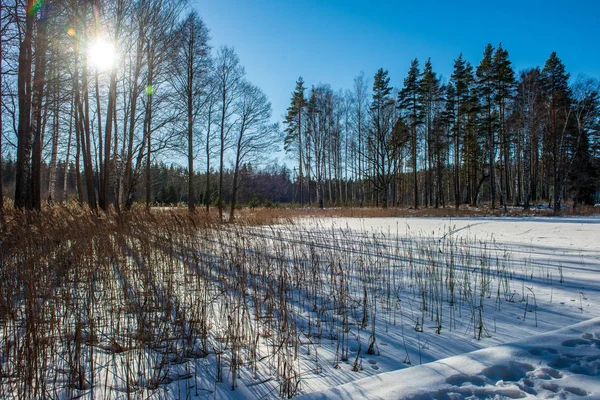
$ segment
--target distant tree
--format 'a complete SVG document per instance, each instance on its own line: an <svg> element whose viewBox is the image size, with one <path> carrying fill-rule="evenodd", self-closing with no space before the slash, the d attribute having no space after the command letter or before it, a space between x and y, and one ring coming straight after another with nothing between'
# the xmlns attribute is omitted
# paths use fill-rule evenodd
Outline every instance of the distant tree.
<svg viewBox="0 0 600 400"><path fill-rule="evenodd" d="M366 172L365 159L366 150L365 150L367 139L366 139L369 129L369 107L368 84L363 72L354 79L353 91L352 95L354 99L354 122L356 149L356 176L359 183L359 205L363 207L365 199L365 176Z"/></svg>
<svg viewBox="0 0 600 400"><path fill-rule="evenodd" d="M477 134L479 106L478 97L475 88L475 78L473 69L471 64L468 61L465 66L464 83L464 91L461 99L462 115L464 119L464 134L462 154L462 158L464 162L463 170L465 176L464 185L466 189L466 202L470 204L474 204L477 187L477 183L478 177L482 168L482 159L481 148Z"/></svg>
<svg viewBox="0 0 600 400"><path fill-rule="evenodd" d="M451 135L451 127L452 115L450 110L449 103L445 101L441 101L440 110L435 116L433 120L433 137L431 146L433 151L436 174L435 207L446 207L446 200L445 187L447 183L446 172L449 156L449 147ZM442 95L449 92L450 86L440 86L440 91Z"/></svg>
<svg viewBox="0 0 600 400"><path fill-rule="evenodd" d="M173 84L176 90L178 99L177 103L185 110L186 124L185 128L187 143L188 175L188 207L190 211L195 211L194 174L194 129L201 111L209 98L207 91L207 78L210 66L210 60L209 31L196 11L191 11L180 24L175 42L177 46L175 52L172 56L173 73Z"/></svg>
<svg viewBox="0 0 600 400"><path fill-rule="evenodd" d="M542 129L543 113L544 107L542 90L541 71L538 67L521 72L516 90L516 94L515 98L516 108L523 131L523 147L524 191L523 196L524 208L529 208L531 200L537 200L539 194L540 168L540 144Z"/></svg>
<svg viewBox="0 0 600 400"><path fill-rule="evenodd" d="M408 74L404 81L404 86L398 94L397 106L404 118L410 130L410 141L411 164L413 179L413 197L414 201L413 205L415 209L419 207L418 163L419 145L421 141L419 127L424 124L423 117L423 107L420 94L421 88L419 73L418 60L414 59L411 64Z"/></svg>
<svg viewBox="0 0 600 400"><path fill-rule="evenodd" d="M307 106L307 131L306 144L312 155L307 157L308 170L312 170L312 175L316 181L316 197L317 203L320 208L324 208L324 177L326 165L326 142L328 139L328 119L330 116L330 104L329 100L333 93L331 89L328 85L320 85L316 87L312 86Z"/></svg>
<svg viewBox="0 0 600 400"><path fill-rule="evenodd" d="M258 156L264 157L265 153L273 149L273 147L280 138L278 134L278 126L270 123L271 113L271 104L268 100L267 96L257 87L245 81L240 84L240 96L234 107L237 121L236 126L236 134L234 148L234 152L235 156L231 199L229 221L233 223L239 185L240 167L246 162L252 161L251 158Z"/></svg>
<svg viewBox="0 0 600 400"><path fill-rule="evenodd" d="M373 168L373 175L371 178L376 194L376 205L379 205L379 200L381 200L381 206L385 208L388 206L388 187L393 177L393 160L397 152L395 144L392 140L392 136L394 125L394 111L395 105L391 95L392 88L389 85L388 71L380 68L374 76L372 99L369 110L370 114L371 126L369 132L366 155Z"/></svg>
<svg viewBox="0 0 600 400"><path fill-rule="evenodd" d="M542 72L542 79L546 101L546 111L544 131L544 144L548 165L552 174L551 179L553 187L552 198L552 203L555 215L559 213L562 202L563 182L567 172L566 167L568 157L567 146L569 132L568 125L571 114L572 94L568 82L570 74L566 72L564 65L554 51L546 62Z"/></svg>
<svg viewBox="0 0 600 400"><path fill-rule="evenodd" d="M435 129L435 121L441 113L441 107L443 99L439 78L433 70L430 58L425 64L420 80L419 96L422 109L421 111L425 133L424 143L426 148L424 152L425 178L425 205L426 207L434 204L434 188L438 188L437 181L441 180L441 175L436 175L435 184L433 179L434 164L436 164L436 151L438 148L436 145L440 131ZM435 194L436 200L436 208L439 203L438 193Z"/></svg>
<svg viewBox="0 0 600 400"><path fill-rule="evenodd" d="M466 63L460 54L454 64L454 70L448 87L447 96L448 104L451 108L451 112L446 115L452 116L452 135L453 139L454 169L454 194L455 206L458 210L461 200L461 159L460 155L464 137L465 101L467 91L467 78L468 72Z"/></svg>
<svg viewBox="0 0 600 400"><path fill-rule="evenodd" d="M151 167L154 153L174 136L174 129L163 129L177 121L179 114L174 108L169 107L172 96L171 87L167 84L171 70L171 62L173 58L172 47L172 42L178 40L176 34L184 31L175 29L182 5L181 0L148 0L147 6L150 10L146 23L153 28L146 32L146 39L147 44L144 53L146 67L145 76L144 94L142 100L144 111L142 133L142 149L146 148L145 157L146 186L145 190L146 206L150 207L152 200L152 180ZM198 58L208 59L208 53L206 49L203 54L199 50ZM141 164L145 153L141 150L138 154L138 164ZM162 132L164 136L158 137L154 134Z"/></svg>
<svg viewBox="0 0 600 400"><path fill-rule="evenodd" d="M286 135L284 141L284 150L289 153L296 152L298 160L298 175L299 195L300 205L303 206L303 191L304 181L303 166L304 162L303 155L303 145L302 140L303 132L303 116L305 112L306 105L304 81L300 76L296 83L295 91L292 94L291 103L287 110L284 122L287 126L285 130Z"/></svg>
<svg viewBox="0 0 600 400"><path fill-rule="evenodd" d="M574 133L572 139L570 160L569 173L569 190L573 198L573 209L580 203L593 205L594 195L599 182L599 172L594 165L593 157L591 149L591 138L594 134L600 115L600 82L596 79L579 76L572 86L572 90L574 103L572 112Z"/></svg>
<svg viewBox="0 0 600 400"><path fill-rule="evenodd" d="M493 76L495 100L498 108L499 124L499 134L501 158L501 163L503 171L501 182L505 208L508 201L512 199L510 168L511 164L510 158L512 153L510 148L511 142L510 131L507 127L506 120L507 108L514 95L514 73L507 52L500 43L494 54L493 61Z"/></svg>
<svg viewBox="0 0 600 400"><path fill-rule="evenodd" d="M209 212L212 195L211 188L211 158L213 154L213 139L212 130L214 123L214 118L218 100L216 93L215 78L211 75L208 80L207 96L205 117L206 133L205 146L206 168L206 179L204 199L205 209L207 213Z"/></svg>
<svg viewBox="0 0 600 400"><path fill-rule="evenodd" d="M233 48L227 47L222 47L218 49L214 65L215 65L214 73L216 96L219 98L218 102L220 120L219 153L220 162L219 169L219 179L217 205L219 210L219 220L223 221L223 206L224 168L225 152L230 139L230 132L233 127L230 119L234 111L232 106L239 97L242 80L245 73L244 68L240 65L238 57Z"/></svg>
<svg viewBox="0 0 600 400"><path fill-rule="evenodd" d="M496 208L496 175L495 171L496 155L496 134L494 106L495 102L493 54L494 50L491 44L488 44L484 51L482 60L476 70L477 84L477 93L480 99L481 105L481 111L479 124L481 135L485 138L486 150L488 158L487 162L489 170L485 171L489 176L491 200L491 205L492 209ZM476 197L475 202L478 202Z"/></svg>

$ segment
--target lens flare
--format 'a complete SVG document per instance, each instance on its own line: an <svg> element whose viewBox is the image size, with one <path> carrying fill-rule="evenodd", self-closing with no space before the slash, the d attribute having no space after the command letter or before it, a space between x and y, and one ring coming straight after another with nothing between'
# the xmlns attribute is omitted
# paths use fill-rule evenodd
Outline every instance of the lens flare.
<svg viewBox="0 0 600 400"><path fill-rule="evenodd" d="M97 38L90 43L88 47L88 62L99 71L105 71L111 69L115 65L116 57L116 50L114 44L102 38Z"/></svg>
<svg viewBox="0 0 600 400"><path fill-rule="evenodd" d="M29 2L30 4L27 10L27 13L31 16L35 15L42 7L44 2L43 0L35 0Z"/></svg>

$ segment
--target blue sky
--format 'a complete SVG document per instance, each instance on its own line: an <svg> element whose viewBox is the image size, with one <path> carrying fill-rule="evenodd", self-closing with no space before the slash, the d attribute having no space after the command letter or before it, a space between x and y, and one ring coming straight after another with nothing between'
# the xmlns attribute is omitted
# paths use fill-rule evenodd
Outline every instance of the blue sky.
<svg viewBox="0 0 600 400"><path fill-rule="evenodd" d="M479 63L485 45L502 43L517 71L529 67L542 66L552 51L556 51L572 75L583 74L600 77L600 0L520 0L488 1L432 0L428 1L276 0L192 0L192 6L196 8L211 31L212 46L229 45L235 48L247 72L248 79L263 89L272 101L275 119L280 120L286 109L297 78L302 75L307 84L330 83L334 90L351 87L354 79L361 71L371 78L379 67L389 70L392 86L401 86L412 59L419 58L421 67L430 56L435 71L448 79L452 71L453 62L460 53L475 66Z"/></svg>

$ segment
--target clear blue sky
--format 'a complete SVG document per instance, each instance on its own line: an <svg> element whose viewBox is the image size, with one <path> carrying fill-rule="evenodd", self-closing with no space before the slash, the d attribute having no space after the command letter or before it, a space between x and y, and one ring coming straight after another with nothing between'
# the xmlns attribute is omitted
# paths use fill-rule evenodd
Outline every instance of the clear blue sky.
<svg viewBox="0 0 600 400"><path fill-rule="evenodd" d="M454 60L460 53L475 66L479 63L485 45L502 43L517 71L529 67L542 66L552 51L556 51L573 77L580 73L600 78L600 0L537 0L471 1L449 0L412 1L292 0L192 0L192 6L196 8L211 31L212 46L229 45L235 48L247 72L248 79L263 89L272 101L275 119L280 120L286 109L297 78L302 75L308 87L321 82L331 84L334 90L352 87L354 77L363 71L370 79L379 67L389 70L392 86L401 86L412 59L418 58L421 66L430 56L435 71L447 78L451 75Z"/></svg>

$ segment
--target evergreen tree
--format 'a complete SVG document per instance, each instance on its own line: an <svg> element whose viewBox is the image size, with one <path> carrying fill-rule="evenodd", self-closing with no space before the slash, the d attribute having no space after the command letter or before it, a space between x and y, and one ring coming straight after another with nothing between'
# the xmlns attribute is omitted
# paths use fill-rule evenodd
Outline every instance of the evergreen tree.
<svg viewBox="0 0 600 400"><path fill-rule="evenodd" d="M287 126L285 130L286 135L284 141L284 148L286 152L297 152L298 162L298 178L300 205L303 206L303 186L304 182L303 165L303 146L302 142L303 128L303 115L305 111L306 101L304 94L305 90L303 78L299 77L296 83L296 88L292 94L291 103L287 110L287 114L284 121Z"/></svg>
<svg viewBox="0 0 600 400"><path fill-rule="evenodd" d="M598 171L594 164L590 137L597 133L598 123L600 116L600 84L598 80L581 76L577 79L572 88L574 104L570 123L572 131L570 147L571 158L569 170L569 191L573 199L573 208L577 207L578 203L593 205L595 192L599 181Z"/></svg>
<svg viewBox="0 0 600 400"><path fill-rule="evenodd" d="M542 79L546 101L546 114L544 132L544 149L552 176L550 177L553 185L552 202L555 215L560 212L562 197L563 186L562 182L565 177L565 170L567 157L566 146L567 127L571 111L571 92L568 82L570 74L566 72L565 67L554 51L546 62L542 72Z"/></svg>
<svg viewBox="0 0 600 400"><path fill-rule="evenodd" d="M483 58L476 70L477 84L477 90L481 103L481 110L482 112L479 124L480 128L480 133L485 139L489 171L484 171L484 176L486 172L489 174L491 201L492 210L496 207L495 167L496 151L496 146L495 129L493 121L493 115L495 94L494 89L493 46L489 43L485 49L483 54ZM476 197L475 202L478 202Z"/></svg>
<svg viewBox="0 0 600 400"><path fill-rule="evenodd" d="M544 106L543 101L541 75L540 67L521 72L515 95L515 104L522 129L523 173L523 192L524 209L529 208L530 200L538 200L540 176L540 154L539 150L542 127L543 111Z"/></svg>
<svg viewBox="0 0 600 400"><path fill-rule="evenodd" d="M388 204L388 186L392 178L392 161L394 150L391 146L391 141L393 122L393 109L394 105L390 95L392 89L389 85L388 71L380 68L377 72L374 77L372 100L370 107L371 127L369 134L368 143L369 150L367 156L370 160L373 170L372 182L376 193L376 204L379 205L379 199L381 199L381 204L385 209Z"/></svg>
<svg viewBox="0 0 600 400"><path fill-rule="evenodd" d="M418 60L414 59L411 64L408 74L404 81L404 86L398 95L398 108L408 123L410 134L410 144L411 162L413 181L414 209L418 208L419 204L418 177L418 147L420 140L418 127L423 124L423 120L421 98L420 94L421 88L420 76L418 64Z"/></svg>
<svg viewBox="0 0 600 400"><path fill-rule="evenodd" d="M472 65L468 61L465 65L465 69L463 78L464 82L464 90L460 99L462 109L461 114L464 120L464 129L463 150L464 169L466 192L466 199L469 204L473 204L475 200L477 177L481 168L481 164L482 160L480 146L477 135L477 123L479 108L477 93L475 89L475 79Z"/></svg>
<svg viewBox="0 0 600 400"><path fill-rule="evenodd" d="M460 178L461 162L460 154L464 135L464 109L463 102L467 89L465 76L466 74L466 64L461 53L454 63L454 70L451 76L450 83L447 94L447 99L449 108L452 112L447 114L448 117L452 116L452 133L453 143L454 165L454 194L455 206L458 210L461 200L461 182Z"/></svg>
<svg viewBox="0 0 600 400"><path fill-rule="evenodd" d="M457 171L455 167L458 161L457 153L453 151L457 141L457 136L456 138L457 131L455 128L458 114L457 109L457 102L456 90L452 82L449 82L445 88L445 105L441 120L447 141L446 145L448 168L452 162L452 184L455 196L457 191L456 180ZM447 201L451 201L449 197Z"/></svg>
<svg viewBox="0 0 600 400"><path fill-rule="evenodd" d="M429 58L425 64L421 78L419 91L423 122L425 130L425 148L424 152L425 166L425 206L433 205L434 189L438 184L434 185L433 172L434 168L433 166L438 158L436 151L440 150L440 146L436 145L442 131L435 128L435 120L439 118L443 98L439 80L432 68L431 61ZM436 208L439 202L438 193L436 193ZM441 180L439 173L436 177L436 181ZM436 171L438 166L436 164Z"/></svg>
<svg viewBox="0 0 600 400"><path fill-rule="evenodd" d="M508 58L508 53L500 43L494 54L493 64L494 78L494 86L495 100L498 108L499 126L500 153L502 170L501 179L501 187L503 195L505 210L508 201L513 197L510 188L510 158L512 153L510 147L511 139L510 132L507 128L506 123L507 106L514 96L514 87L515 83L514 74L511 64Z"/></svg>

